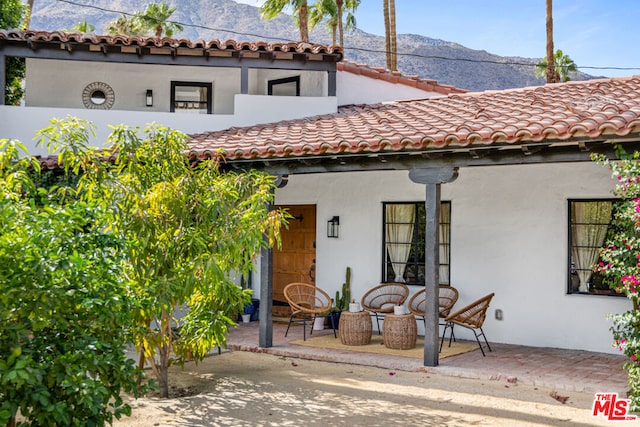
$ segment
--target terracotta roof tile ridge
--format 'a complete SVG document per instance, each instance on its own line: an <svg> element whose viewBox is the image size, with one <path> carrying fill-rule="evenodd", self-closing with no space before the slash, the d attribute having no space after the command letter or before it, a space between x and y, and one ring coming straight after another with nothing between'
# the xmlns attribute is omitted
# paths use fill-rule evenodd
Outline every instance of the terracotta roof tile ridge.
<svg viewBox="0 0 640 427"><path fill-rule="evenodd" d="M402 84L426 91L439 93L444 95L451 93L465 93L469 91L449 85L439 84L436 80L419 78L417 75L405 75L397 71L392 71L379 67L374 67L364 64L343 60L337 64L337 70L347 72L397 84Z"/></svg>
<svg viewBox="0 0 640 427"><path fill-rule="evenodd" d="M603 83L626 82L636 80L640 80L640 75L633 75L631 76L625 76L607 77L585 80L573 80L565 82L546 84L538 86L531 86L502 89L493 89L482 91L467 92L458 94L450 94L444 95L450 97L476 97L499 94L506 94L536 91L542 91L574 86L596 86Z"/></svg>
<svg viewBox="0 0 640 427"><path fill-rule="evenodd" d="M182 38L171 38L167 37L159 38L152 36L136 36L118 35L57 31L6 29L0 29L0 40L25 41L32 40L50 42L68 42L72 41L81 43L118 45L117 44L161 47L208 48L261 51L278 51L320 54L335 54L343 56L343 49L339 46L329 46L308 42L277 42L255 41L239 41L231 39L223 41L216 39L206 41L201 39L193 40Z"/></svg>

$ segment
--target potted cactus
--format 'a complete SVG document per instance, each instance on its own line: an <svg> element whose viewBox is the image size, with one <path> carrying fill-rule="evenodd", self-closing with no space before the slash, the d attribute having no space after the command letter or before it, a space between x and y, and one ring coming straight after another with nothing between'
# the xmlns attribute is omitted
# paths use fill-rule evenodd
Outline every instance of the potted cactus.
<svg viewBox="0 0 640 427"><path fill-rule="evenodd" d="M351 302L350 287L351 271L350 267L347 267L345 281L342 286L342 295L340 291L336 291L336 296L334 302L334 307L331 313L331 317L334 323L334 325L337 329L339 323L340 313L344 310L349 310L349 303Z"/></svg>

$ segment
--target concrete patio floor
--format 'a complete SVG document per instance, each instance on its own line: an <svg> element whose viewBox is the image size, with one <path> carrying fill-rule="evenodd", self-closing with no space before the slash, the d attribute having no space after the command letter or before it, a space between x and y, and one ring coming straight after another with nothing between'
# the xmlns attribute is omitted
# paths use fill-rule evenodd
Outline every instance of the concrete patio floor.
<svg viewBox="0 0 640 427"><path fill-rule="evenodd" d="M274 322L273 327L273 346L268 348L259 347L259 322L239 323L237 328L231 330L227 345L229 350L264 353L286 357L371 366L392 370L428 372L448 376L522 383L552 389L593 393L600 392L616 392L626 397L627 383L627 375L622 366L626 358L621 355L551 348L530 347L495 343L490 343L493 352L486 352L486 358L477 350L441 359L438 367L424 367L422 359L366 353L354 351L333 350L296 345L290 342L302 339L302 325L294 325L285 339L286 323ZM331 329L313 331L313 336L324 334L334 334Z"/></svg>

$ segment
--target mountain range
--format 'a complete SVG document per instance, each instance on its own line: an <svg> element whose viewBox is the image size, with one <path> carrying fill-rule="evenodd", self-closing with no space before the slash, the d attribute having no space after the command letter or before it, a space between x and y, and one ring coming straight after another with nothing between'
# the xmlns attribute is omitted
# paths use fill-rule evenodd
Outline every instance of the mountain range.
<svg viewBox="0 0 640 427"><path fill-rule="evenodd" d="M545 81L535 77L533 68L540 58L503 57L481 50L469 49L459 44L415 34L397 34L398 70L406 75L413 75L472 91L480 91L542 85ZM291 16L283 15L268 21L261 18L260 8L228 0L175 0L167 2L178 8L170 19L183 25L184 30L173 37L190 39L252 41L259 40L276 42L297 41L299 33ZM74 24L85 20L94 26L96 34L104 34L106 25L120 16L118 12L133 13L144 10L150 0L111 0L106 7L102 0L35 0L30 29L51 31L72 28ZM385 67L384 38L357 29L345 34L345 60L376 67ZM310 34L311 41L320 44L331 45L331 37L322 24L318 25ZM580 72L573 80L585 80L593 77Z"/></svg>

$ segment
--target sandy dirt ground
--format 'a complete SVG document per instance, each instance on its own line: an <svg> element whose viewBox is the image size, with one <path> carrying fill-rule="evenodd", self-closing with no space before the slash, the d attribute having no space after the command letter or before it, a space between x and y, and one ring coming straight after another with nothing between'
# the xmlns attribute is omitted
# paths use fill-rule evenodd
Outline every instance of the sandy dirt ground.
<svg viewBox="0 0 640 427"><path fill-rule="evenodd" d="M170 376L171 398L147 397L130 402L133 409L132 415L115 422L113 426L334 426L545 426L636 425L640 422L612 422L592 415L593 394L536 388L532 386L504 381L471 380L421 372L390 371L378 368L287 358L247 352L225 352L220 355L208 357L197 365L190 363L183 368L173 367Z"/></svg>

